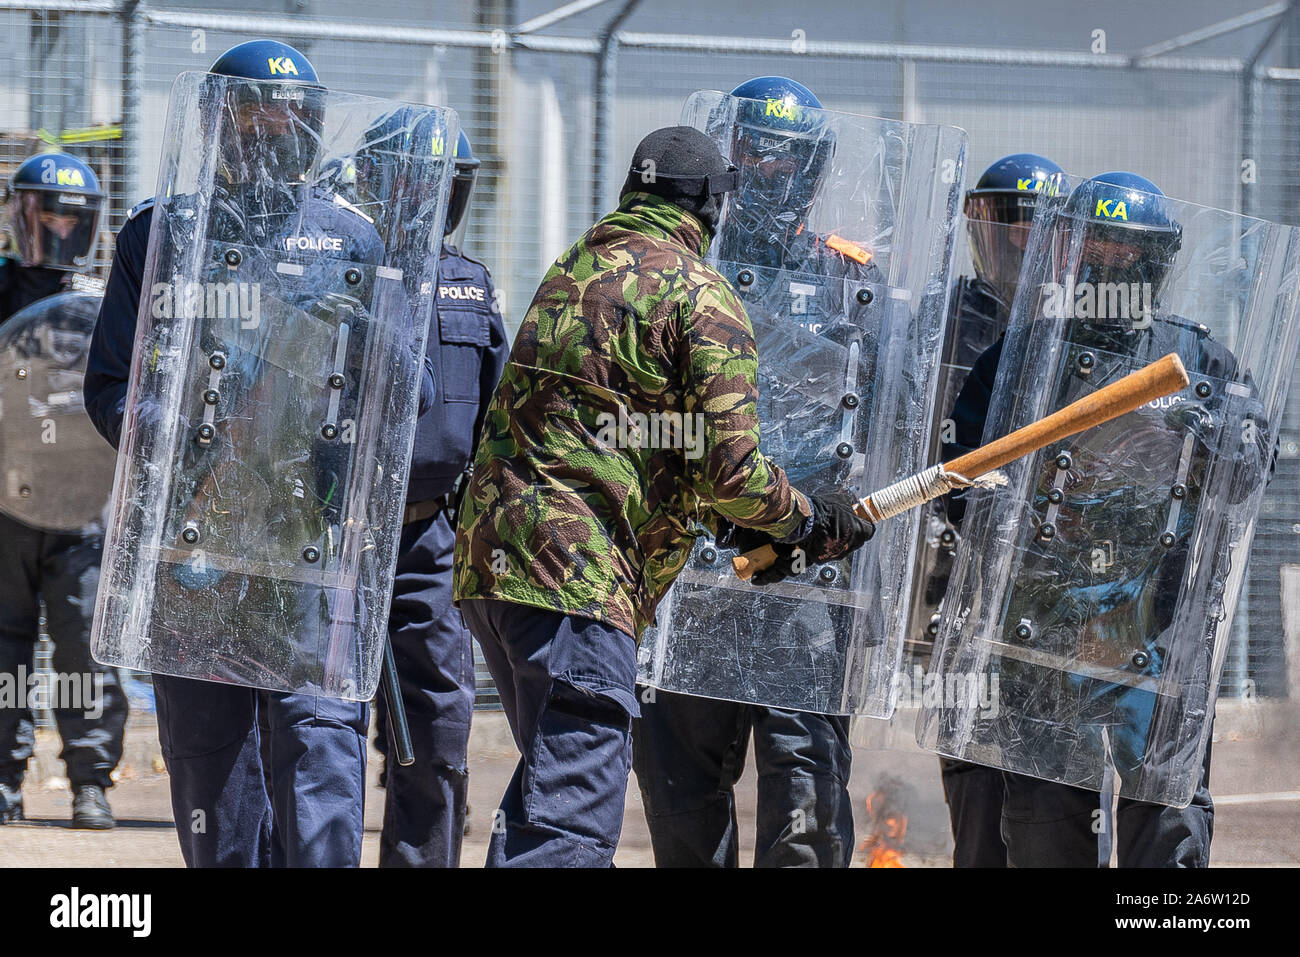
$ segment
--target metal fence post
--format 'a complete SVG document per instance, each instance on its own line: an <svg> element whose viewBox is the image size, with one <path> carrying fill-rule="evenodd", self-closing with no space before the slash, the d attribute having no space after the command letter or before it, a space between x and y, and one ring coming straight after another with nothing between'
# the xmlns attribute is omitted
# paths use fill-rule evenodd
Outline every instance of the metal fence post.
<svg viewBox="0 0 1300 957"><path fill-rule="evenodd" d="M601 216L605 210L604 191L610 168L610 154L613 137L614 100L616 89L615 73L619 44L618 29L633 12L640 0L627 0L623 7L601 33L596 73L596 92L594 100L594 129L595 139L591 203L591 214L593 221Z"/></svg>
<svg viewBox="0 0 1300 957"><path fill-rule="evenodd" d="M137 195L139 191L141 129L139 124L144 70L143 66L144 20L140 10L140 0L124 0L121 13L123 24L123 78L122 101L123 175L123 192L125 196Z"/></svg>

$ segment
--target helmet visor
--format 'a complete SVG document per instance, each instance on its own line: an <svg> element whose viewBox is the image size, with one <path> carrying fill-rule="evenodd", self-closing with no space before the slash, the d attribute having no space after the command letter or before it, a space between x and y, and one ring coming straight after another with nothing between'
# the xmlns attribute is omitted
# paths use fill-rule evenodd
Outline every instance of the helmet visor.
<svg viewBox="0 0 1300 957"><path fill-rule="evenodd" d="M999 297L1009 306L1013 300L1030 233L1032 217L1037 201L1035 194L1025 192L969 193L964 204L972 259L977 275L995 289Z"/></svg>
<svg viewBox="0 0 1300 957"><path fill-rule="evenodd" d="M449 196L444 228L444 232L450 244L459 248L467 231L468 213L479 170L476 162L473 166L457 164Z"/></svg>
<svg viewBox="0 0 1300 957"><path fill-rule="evenodd" d="M1064 231L1062 238L1072 246L1078 243L1072 250L1062 243L1060 256L1073 255L1078 268L1074 282L1093 286L1099 296L1103 290L1119 286L1146 287L1139 290L1149 302L1154 299L1173 265L1180 238L1176 231L1130 229L1089 222ZM1082 236L1077 235L1076 230L1082 230Z"/></svg>
<svg viewBox="0 0 1300 957"><path fill-rule="evenodd" d="M319 157L321 149L322 103L323 89L299 84L242 82L228 90L225 102L226 121L223 136L223 160L233 182L279 185L303 181Z"/></svg>
<svg viewBox="0 0 1300 957"><path fill-rule="evenodd" d="M22 263L26 266L70 270L79 270L88 266L96 240L103 197L69 192L18 187L14 193L11 208L12 227Z"/></svg>

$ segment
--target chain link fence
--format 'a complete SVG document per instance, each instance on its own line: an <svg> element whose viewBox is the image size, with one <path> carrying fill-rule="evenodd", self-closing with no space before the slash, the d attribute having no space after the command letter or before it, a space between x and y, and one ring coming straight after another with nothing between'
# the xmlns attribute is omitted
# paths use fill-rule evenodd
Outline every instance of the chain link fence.
<svg viewBox="0 0 1300 957"><path fill-rule="evenodd" d="M111 239L130 207L153 193L168 92L178 72L206 69L224 48L255 36L283 38L309 55L327 86L376 96L454 106L482 164L470 217L468 251L491 265L513 331L544 269L589 223L615 203L627 159L645 131L676 122L683 97L697 89L728 89L751 75L785 74L810 86L830 109L964 127L971 136L968 179L1001 154L1025 150L1046 154L1077 175L1128 168L1155 180L1169 195L1287 223L1300 223L1300 18L1290 3L1219 13L1226 21L1134 52L957 45L960 22L938 30L946 45L808 39L800 28L752 29L762 17L725 15L705 7L634 0L553 0L467 0L430 5L412 0L390 0L372 11L336 0L283 0L280 12L252 0L226 0L223 12L182 0L154 5L131 0L0 1L0 175L38 148L60 147L84 158L96 169L110 199L97 261L102 272L111 258ZM1300 622L1300 609L1282 609L1282 577L1300 562L1300 389L1294 389L1283 424L1279 463L1260 522L1224 679L1224 694L1285 696L1300 653L1300 635L1285 635L1282 621ZM846 23L859 12L844 1Z"/></svg>

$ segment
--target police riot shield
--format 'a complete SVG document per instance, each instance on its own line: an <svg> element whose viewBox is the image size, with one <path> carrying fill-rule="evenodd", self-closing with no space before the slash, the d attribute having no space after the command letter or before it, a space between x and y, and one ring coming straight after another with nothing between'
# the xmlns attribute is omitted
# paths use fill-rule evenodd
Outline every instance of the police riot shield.
<svg viewBox="0 0 1300 957"><path fill-rule="evenodd" d="M709 256L739 292L753 326L757 347L762 452L785 469L794 487L806 493L866 494L925 467L967 137L958 129L912 124L703 92L687 99L682 122L707 131L741 172L739 190L729 195ZM656 628L641 640L639 681L665 690L799 710L887 715L892 708L892 676L900 659L919 516L914 512L882 524L872 542L845 560L807 567L781 583L762 587L735 578L730 559L737 553L704 536L658 612Z"/></svg>
<svg viewBox="0 0 1300 957"><path fill-rule="evenodd" d="M65 291L31 304L0 325L0 512L31 527L52 532L91 534L103 530L104 515L112 489L116 451L99 435L85 412L82 394L87 352L102 299L85 291Z"/></svg>
<svg viewBox="0 0 1300 957"><path fill-rule="evenodd" d="M930 429L929 463L945 461L972 450L959 440L953 412L958 397L976 360L999 340L1007 326L1018 277L1039 195L1056 195L1069 188L1071 177L1059 173L1038 182L1023 194L999 195L991 202L973 202L968 192L961 231L964 239L956 260L969 270L953 283L943 341L937 396ZM909 646L922 656L928 655L938 630L939 608L947 588L959 539L963 501L944 496L923 505L908 635Z"/></svg>
<svg viewBox="0 0 1300 957"><path fill-rule="evenodd" d="M116 486L92 638L96 660L135 669L282 691L367 700L375 692L381 663L432 305L431 273L440 245L458 119L452 111L403 105L295 83L267 83L206 74L184 74L173 87L142 293ZM373 144L374 129L388 130L384 176L341 184L337 170L354 168L357 150ZM370 213L352 201L364 191Z"/></svg>
<svg viewBox="0 0 1300 957"><path fill-rule="evenodd" d="M1038 212L1000 361L983 441L1026 425L1170 352L1179 354L1192 380L1188 388L1007 466L1005 489L971 491L939 631L918 728L919 743L942 754L1060 783L1185 807L1199 782L1230 625L1276 441L1276 427L1300 337L1296 316L1300 243L1295 229L1091 181Z"/></svg>

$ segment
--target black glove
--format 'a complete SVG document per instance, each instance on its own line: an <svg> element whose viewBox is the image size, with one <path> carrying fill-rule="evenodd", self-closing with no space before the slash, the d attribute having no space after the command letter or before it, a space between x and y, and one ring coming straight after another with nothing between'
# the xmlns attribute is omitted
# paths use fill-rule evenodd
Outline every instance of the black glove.
<svg viewBox="0 0 1300 957"><path fill-rule="evenodd" d="M738 526L729 526L719 536L719 543L726 547L737 547L742 554L765 545L770 545L777 554L776 560L767 568L754 574L750 582L757 585L767 585L804 572L808 566L841 559L871 539L876 528L873 523L858 516L854 510L854 499L837 493L825 496L809 496L813 509L813 528L806 537L796 542L780 542L763 532Z"/></svg>
<svg viewBox="0 0 1300 957"><path fill-rule="evenodd" d="M809 496L814 511L812 532L799 545L809 553L811 562L818 563L840 560L859 548L873 537L875 529L874 523L859 516L855 510L856 501L843 493L834 493L826 496Z"/></svg>

